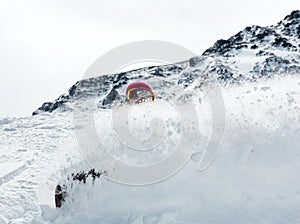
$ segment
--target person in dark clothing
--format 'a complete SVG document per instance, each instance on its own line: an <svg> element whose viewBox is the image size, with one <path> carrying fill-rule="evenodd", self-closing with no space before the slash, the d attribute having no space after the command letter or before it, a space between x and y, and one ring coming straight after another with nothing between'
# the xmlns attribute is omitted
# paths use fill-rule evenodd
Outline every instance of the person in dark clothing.
<svg viewBox="0 0 300 224"><path fill-rule="evenodd" d="M95 169L91 169L88 173L88 177L90 174L92 177L92 184L94 185L96 177L99 178L100 178L101 175L104 174L106 175L107 174L106 171L102 172L96 172Z"/></svg>
<svg viewBox="0 0 300 224"><path fill-rule="evenodd" d="M55 204L57 208L60 208L61 207L64 200L64 195L62 189L60 185L57 185L55 191Z"/></svg>
<svg viewBox="0 0 300 224"><path fill-rule="evenodd" d="M88 175L86 173L82 173L82 179L84 184L86 184L86 180Z"/></svg>
<svg viewBox="0 0 300 224"><path fill-rule="evenodd" d="M96 175L95 169L91 169L88 173L88 175L91 175L92 177L92 183L94 186Z"/></svg>

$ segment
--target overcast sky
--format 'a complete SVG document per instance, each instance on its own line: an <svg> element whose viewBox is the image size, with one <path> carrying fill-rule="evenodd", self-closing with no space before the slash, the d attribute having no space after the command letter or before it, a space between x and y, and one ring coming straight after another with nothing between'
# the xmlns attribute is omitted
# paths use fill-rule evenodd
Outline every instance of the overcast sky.
<svg viewBox="0 0 300 224"><path fill-rule="evenodd" d="M1 78L0 87L0 117L9 116L28 116L45 101L52 101L68 90L70 86L80 79L89 66L100 56L106 52L120 45L139 40L164 40L178 44L191 50L197 54L201 53L219 39L227 39L248 25L258 25L265 26L275 24L293 10L299 9L299 0L247 0L183 0L179 1L147 0L118 1L110 0L69 0L65 1L59 0L25 0L0 0L0 58L1 62L0 71Z"/></svg>

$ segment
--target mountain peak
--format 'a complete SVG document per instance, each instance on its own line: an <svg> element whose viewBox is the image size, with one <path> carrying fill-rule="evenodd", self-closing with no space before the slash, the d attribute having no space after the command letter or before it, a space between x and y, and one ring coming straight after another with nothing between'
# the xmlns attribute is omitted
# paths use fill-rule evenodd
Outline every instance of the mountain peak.
<svg viewBox="0 0 300 224"><path fill-rule="evenodd" d="M205 51L202 56L195 57L184 62L169 65L148 67L121 73L102 76L79 81L71 87L68 93L61 96L53 102L49 102L45 103L32 114L35 115L41 112L51 112L57 109L67 110L72 109L72 104L80 100L85 100L89 98L97 98L97 107L105 109L113 107L116 103L120 102L124 94L125 88L129 82L139 80L146 80L157 92L158 97L172 98L174 93L180 88L198 89L207 84L212 76L218 80L222 85L231 84L237 84L247 81L255 81L261 78L268 78L276 75L289 74L300 74L300 60L299 56L300 48L299 40L300 36L300 11L296 10L275 25L264 27L256 25L247 27L233 36L226 40L220 39L210 48ZM173 93L168 95L166 92Z"/></svg>
<svg viewBox="0 0 300 224"><path fill-rule="evenodd" d="M300 36L300 12L299 10L295 10L289 15L284 18L284 20L280 21L278 24L279 29L281 29L281 30L284 35L297 37L299 42ZM299 46L299 44L298 43L298 48Z"/></svg>
<svg viewBox="0 0 300 224"><path fill-rule="evenodd" d="M238 50L243 49L252 49L263 48L265 51L268 47L269 49L280 48L285 48L286 51L300 51L299 39L300 37L300 11L295 9L291 14L287 16L282 20L275 26L271 26L263 27L255 25L248 27L226 40L221 39L216 42L212 47L206 50L203 54L203 56L222 56L226 57L235 56Z"/></svg>
<svg viewBox="0 0 300 224"><path fill-rule="evenodd" d="M292 11L290 15L288 15L283 19L286 20L290 21L293 20L299 20L300 18L300 10L295 10L293 11Z"/></svg>

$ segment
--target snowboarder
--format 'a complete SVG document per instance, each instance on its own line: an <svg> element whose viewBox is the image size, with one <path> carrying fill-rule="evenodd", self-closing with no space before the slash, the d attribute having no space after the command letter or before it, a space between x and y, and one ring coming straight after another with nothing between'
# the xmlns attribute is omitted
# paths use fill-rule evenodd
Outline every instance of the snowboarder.
<svg viewBox="0 0 300 224"><path fill-rule="evenodd" d="M57 208L60 208L61 207L63 202L64 202L65 194L63 191L61 186L59 185L57 185L55 191L55 204Z"/></svg>
<svg viewBox="0 0 300 224"><path fill-rule="evenodd" d="M137 82L133 82L128 85L126 91L126 102L138 104L139 103L149 101L154 101L156 97L156 95L154 91L152 89L147 83L139 81L135 81Z"/></svg>

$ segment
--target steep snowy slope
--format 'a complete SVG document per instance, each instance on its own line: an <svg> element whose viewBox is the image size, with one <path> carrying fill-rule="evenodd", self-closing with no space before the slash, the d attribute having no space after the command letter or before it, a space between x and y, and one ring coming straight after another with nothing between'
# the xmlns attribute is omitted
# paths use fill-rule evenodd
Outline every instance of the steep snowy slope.
<svg viewBox="0 0 300 224"><path fill-rule="evenodd" d="M252 26L240 32L228 40L220 40L200 56L178 64L147 68L80 81L70 88L68 94L63 95L53 102L45 104L33 113L37 116L21 118L0 118L0 224L29 223L112 223L120 224L223 223L300 223L300 149L300 72L299 42L300 12L294 11L275 26L265 27ZM169 123L167 127L168 139L162 142L166 147L159 148L141 159L123 147L112 137L113 131L110 126L111 108L119 102L127 84L133 80L146 80L157 92L158 100L152 104L151 108L163 107L163 100L175 97L179 89L191 93L191 97L198 103L196 107L199 120L200 134L196 151L187 165L174 176L157 184L135 187L117 184L104 177L98 179L93 187L89 181L86 185L75 183L69 189L66 204L60 209L54 209L54 189L57 183L64 183L71 173L89 169L89 164L83 159L82 150L78 145L75 131L82 127L74 125L73 112L74 103L78 104L89 99L97 99L98 107L94 114L97 127L107 149L118 157L130 162L143 163L169 155L176 144L180 127L175 112L162 114ZM220 83L225 106L226 129L220 150L216 158L208 169L199 172L199 161L210 137L212 124L211 105L202 90L211 80L215 76ZM147 134L149 104L144 104L134 108L140 113L130 120L137 135Z"/></svg>
<svg viewBox="0 0 300 224"><path fill-rule="evenodd" d="M76 139L72 125L72 112L43 114L29 118L11 119L2 119L0 128L1 138L1 172L0 197L1 223L146 223L254 223L286 223L284 222L297 223L300 219L300 184L299 180L300 156L299 146L300 142L300 106L300 79L296 77L282 77L278 79L222 89L226 107L226 132L217 158L207 170L199 172L198 168L201 151L194 154L191 161L181 171L171 178L158 184L141 187L133 187L117 184L100 177L95 184L77 185L71 190L65 206L61 209L54 209L54 188L58 182L63 183L68 174L90 168L83 161L80 150L76 144ZM97 113L105 120L110 110L101 110ZM210 104L202 103L202 107L208 109ZM140 124L141 132L146 124L136 121ZM111 131L107 126L107 134ZM209 137L204 135L202 139Z"/></svg>

